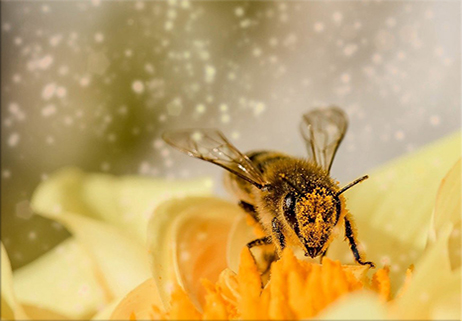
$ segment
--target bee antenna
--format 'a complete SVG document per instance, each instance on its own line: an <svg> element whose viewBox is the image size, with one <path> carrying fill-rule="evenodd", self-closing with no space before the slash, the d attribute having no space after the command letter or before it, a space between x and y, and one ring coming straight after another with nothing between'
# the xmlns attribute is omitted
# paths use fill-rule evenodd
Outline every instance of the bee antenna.
<svg viewBox="0 0 462 321"><path fill-rule="evenodd" d="M350 183L345 186L338 191L336 195L337 196L341 194L352 187L361 182L367 179L368 177L368 175L364 175L366 176L361 177Z"/></svg>

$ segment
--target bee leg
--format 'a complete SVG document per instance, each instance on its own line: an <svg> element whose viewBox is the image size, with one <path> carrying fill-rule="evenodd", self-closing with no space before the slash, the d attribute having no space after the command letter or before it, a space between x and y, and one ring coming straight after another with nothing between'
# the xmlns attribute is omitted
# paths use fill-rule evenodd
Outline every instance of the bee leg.
<svg viewBox="0 0 462 321"><path fill-rule="evenodd" d="M242 201L240 201L238 205L248 214L257 222L259 222L258 218L257 213L254 206L246 202Z"/></svg>
<svg viewBox="0 0 462 321"><path fill-rule="evenodd" d="M363 261L360 254L358 249L357 244L355 233L352 224L351 218L347 217L350 215L348 215L344 217L345 227L345 235L348 240L349 241L351 250L354 256L356 262L362 265L368 265L373 268L375 267L374 263L373 263L369 261Z"/></svg>
<svg viewBox="0 0 462 321"><path fill-rule="evenodd" d="M272 238L268 236L267 237L263 237L258 239L256 239L248 243L247 242L247 247L250 249L256 246L260 246L265 245L272 244Z"/></svg>
<svg viewBox="0 0 462 321"><path fill-rule="evenodd" d="M272 221L272 231L273 235L272 239L276 245L277 250L279 255L285 247L286 244L284 235L282 233L282 228L276 217L274 217Z"/></svg>
<svg viewBox="0 0 462 321"><path fill-rule="evenodd" d="M328 247L321 253L320 258L320 262L321 264L323 259L326 255L328 250Z"/></svg>

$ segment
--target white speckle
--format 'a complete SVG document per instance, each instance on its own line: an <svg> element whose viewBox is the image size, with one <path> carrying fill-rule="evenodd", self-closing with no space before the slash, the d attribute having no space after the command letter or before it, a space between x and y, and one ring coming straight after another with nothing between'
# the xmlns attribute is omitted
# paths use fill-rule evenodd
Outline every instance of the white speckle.
<svg viewBox="0 0 462 321"><path fill-rule="evenodd" d="M255 104L254 110L254 114L257 116L261 114L261 113L265 111L266 107L264 103L260 102L259 102Z"/></svg>
<svg viewBox="0 0 462 321"><path fill-rule="evenodd" d="M104 41L104 36L103 34L99 32L100 33L96 33L94 37L95 41L98 43L100 43Z"/></svg>
<svg viewBox="0 0 462 321"><path fill-rule="evenodd" d="M335 23L340 24L342 22L343 18L343 16L341 12L337 12L333 13L333 14L332 18Z"/></svg>
<svg viewBox="0 0 462 321"><path fill-rule="evenodd" d="M126 50L125 51L125 56L128 57L132 57L133 53L132 50L128 49Z"/></svg>
<svg viewBox="0 0 462 321"><path fill-rule="evenodd" d="M66 116L64 119L64 124L68 126L72 125L74 123L74 119L71 117L70 116Z"/></svg>
<svg viewBox="0 0 462 321"><path fill-rule="evenodd" d="M381 263L381 264L385 265L389 265L390 263L390 258L387 256L383 256L380 261Z"/></svg>
<svg viewBox="0 0 462 321"><path fill-rule="evenodd" d="M103 162L101 165L101 170L105 172L109 171L111 167L111 165L107 162Z"/></svg>
<svg viewBox="0 0 462 321"><path fill-rule="evenodd" d="M401 141L405 138L405 135L403 131L401 130L399 130L395 132L394 136L396 140Z"/></svg>
<svg viewBox="0 0 462 321"><path fill-rule="evenodd" d="M51 98L52 98L56 91L56 84L52 83L51 83L47 85L43 88L42 95L43 99L47 100Z"/></svg>
<svg viewBox="0 0 462 321"><path fill-rule="evenodd" d="M82 87L86 87L88 86L90 82L90 78L86 76L84 77L82 77L79 82Z"/></svg>
<svg viewBox="0 0 462 321"><path fill-rule="evenodd" d="M320 22L316 22L318 23L315 23L314 28L315 31L319 33L323 31L324 31L324 24Z"/></svg>
<svg viewBox="0 0 462 321"><path fill-rule="evenodd" d="M69 70L70 69L66 66L61 66L58 71L60 75L64 76L68 74Z"/></svg>
<svg viewBox="0 0 462 321"><path fill-rule="evenodd" d="M382 63L383 60L381 55L379 54L375 54L372 56L372 60L375 64L379 64Z"/></svg>
<svg viewBox="0 0 462 321"><path fill-rule="evenodd" d="M245 13L243 8L241 7L237 7L235 10L235 15L239 17L242 17L244 14Z"/></svg>
<svg viewBox="0 0 462 321"><path fill-rule="evenodd" d="M60 35L54 35L56 36L52 36L49 41L50 45L53 47L57 46L61 41L62 40L62 36Z"/></svg>
<svg viewBox="0 0 462 321"><path fill-rule="evenodd" d="M67 92L67 90L63 87L57 87L56 91L56 95L60 98L64 98L66 96Z"/></svg>
<svg viewBox="0 0 462 321"><path fill-rule="evenodd" d="M221 116L221 122L224 123L229 123L230 119L230 118L229 114L225 114Z"/></svg>
<svg viewBox="0 0 462 321"><path fill-rule="evenodd" d="M132 89L135 93L140 94L142 94L144 91L145 87L143 82L139 80L137 80L132 83Z"/></svg>
<svg viewBox="0 0 462 321"><path fill-rule="evenodd" d="M13 133L9 136L8 141L8 145L11 147L16 147L20 140L20 135L17 133Z"/></svg>
<svg viewBox="0 0 462 321"><path fill-rule="evenodd" d="M180 255L180 259L182 262L186 262L190 260L191 256L190 252L186 251L182 251Z"/></svg>
<svg viewBox="0 0 462 321"><path fill-rule="evenodd" d="M356 44L348 44L344 47L343 52L346 56L352 56L357 51L358 47Z"/></svg>
<svg viewBox="0 0 462 321"><path fill-rule="evenodd" d="M164 143L162 139L156 139L153 143L153 147L157 149L159 149L164 146Z"/></svg>
<svg viewBox="0 0 462 321"><path fill-rule="evenodd" d="M53 57L49 55L48 55L37 61L37 67L43 70L48 69L46 68L50 67L53 62Z"/></svg>
<svg viewBox="0 0 462 321"><path fill-rule="evenodd" d="M201 104L198 104L196 107L196 111L199 115L200 114L204 113L206 109L205 105Z"/></svg>
<svg viewBox="0 0 462 321"><path fill-rule="evenodd" d="M346 73L342 74L340 78L343 83L349 83L351 79L350 75Z"/></svg>
<svg viewBox="0 0 462 321"><path fill-rule="evenodd" d="M216 70L213 66L209 65L208 64L205 68L205 80L208 84L209 83L213 82L215 77L216 71Z"/></svg>
<svg viewBox="0 0 462 321"><path fill-rule="evenodd" d="M2 171L2 177L5 178L9 178L11 177L11 173L10 170L6 169Z"/></svg>
<svg viewBox="0 0 462 321"><path fill-rule="evenodd" d="M167 105L167 111L170 116L178 116L180 115L183 108L181 98L175 98L174 100Z"/></svg>
<svg viewBox="0 0 462 321"><path fill-rule="evenodd" d="M140 11L141 9L142 11L145 7L145 6L144 2L141 1L137 1L135 4L135 9Z"/></svg>
<svg viewBox="0 0 462 321"><path fill-rule="evenodd" d="M386 21L386 25L391 28L395 26L396 24L396 19L392 17L388 18Z"/></svg>
<svg viewBox="0 0 462 321"><path fill-rule="evenodd" d="M221 104L219 108L220 108L220 111L224 112L228 110L228 106L225 104Z"/></svg>
<svg viewBox="0 0 462 321"><path fill-rule="evenodd" d="M169 20L170 21L166 21L164 25L164 29L168 31L173 29L173 21Z"/></svg>
<svg viewBox="0 0 462 321"><path fill-rule="evenodd" d="M42 116L47 117L48 117L56 113L56 109L55 105L46 105L42 110Z"/></svg>
<svg viewBox="0 0 462 321"><path fill-rule="evenodd" d="M250 19L244 19L246 20L242 20L240 23L241 28L249 28L247 27L251 26L252 22Z"/></svg>
<svg viewBox="0 0 462 321"><path fill-rule="evenodd" d="M430 124L433 126L437 126L440 125L441 121L440 117L437 115L432 115L429 120L430 120Z"/></svg>
<svg viewBox="0 0 462 321"><path fill-rule="evenodd" d="M422 292L420 295L419 299L421 300L419 301L426 302L429 300L429 296L427 292Z"/></svg>
<svg viewBox="0 0 462 321"><path fill-rule="evenodd" d="M239 139L240 135L241 134L237 131L233 131L231 134L231 138L235 140Z"/></svg>
<svg viewBox="0 0 462 321"><path fill-rule="evenodd" d="M46 139L46 143L49 145L53 145L55 141L54 137L52 136L47 136Z"/></svg>
<svg viewBox="0 0 462 321"><path fill-rule="evenodd" d="M255 57L257 57L261 56L262 52L262 51L261 49L257 47L257 48L254 49L253 52L252 52Z"/></svg>
<svg viewBox="0 0 462 321"><path fill-rule="evenodd" d="M30 233L29 231L28 238L31 240L35 240L37 236L36 233L37 232L32 231Z"/></svg>
<svg viewBox="0 0 462 321"><path fill-rule="evenodd" d="M205 240L207 237L208 236L206 232L200 232L197 234L196 235L197 240Z"/></svg>
<svg viewBox="0 0 462 321"><path fill-rule="evenodd" d="M149 64L146 64L144 68L147 73L152 74L155 72L155 69L153 65L148 63Z"/></svg>

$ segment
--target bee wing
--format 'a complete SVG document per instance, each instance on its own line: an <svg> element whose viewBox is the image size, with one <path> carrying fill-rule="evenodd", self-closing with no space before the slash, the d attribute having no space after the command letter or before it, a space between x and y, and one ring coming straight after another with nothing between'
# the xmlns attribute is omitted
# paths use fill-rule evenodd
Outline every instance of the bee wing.
<svg viewBox="0 0 462 321"><path fill-rule="evenodd" d="M226 138L220 131L213 129L189 129L191 130L169 131L165 132L162 137L166 143L189 155L218 165L256 186L260 188L268 184L259 170L254 165L249 158L237 150Z"/></svg>
<svg viewBox="0 0 462 321"><path fill-rule="evenodd" d="M304 114L301 124L301 132L306 144L309 157L313 160L320 166L330 172L330 170L334 156L346 132L348 125L348 120L346 115L339 107L330 107L325 109L317 109Z"/></svg>

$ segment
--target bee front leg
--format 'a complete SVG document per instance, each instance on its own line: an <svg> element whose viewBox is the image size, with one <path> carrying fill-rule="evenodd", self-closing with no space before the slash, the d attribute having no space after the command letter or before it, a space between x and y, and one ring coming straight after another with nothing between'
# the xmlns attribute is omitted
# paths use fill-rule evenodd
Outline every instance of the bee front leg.
<svg viewBox="0 0 462 321"><path fill-rule="evenodd" d="M250 249L257 246L267 245L272 244L272 238L268 236L262 238L256 239L248 243L247 242L247 247Z"/></svg>
<svg viewBox="0 0 462 321"><path fill-rule="evenodd" d="M256 221L254 222L259 222L257 213L254 206L246 202L242 201L240 201L238 205L248 214Z"/></svg>
<svg viewBox="0 0 462 321"><path fill-rule="evenodd" d="M282 232L282 227L276 217L275 216L272 220L272 235L273 233L272 239L274 243L276 246L278 254L280 255L283 249L285 248L286 244L285 238Z"/></svg>
<svg viewBox="0 0 462 321"><path fill-rule="evenodd" d="M320 262L321 264L323 259L326 255L328 250L328 247L321 253L320 258Z"/></svg>
<svg viewBox="0 0 462 321"><path fill-rule="evenodd" d="M371 265L369 266L373 268L375 267L374 263L373 263L369 261L363 261L360 254L358 249L357 244L356 238L353 226L352 225L352 221L348 214L344 217L345 229L345 235L348 240L349 241L351 250L354 256L356 262L362 265Z"/></svg>

